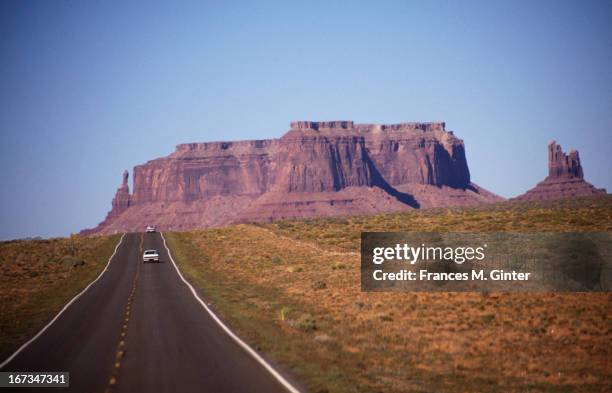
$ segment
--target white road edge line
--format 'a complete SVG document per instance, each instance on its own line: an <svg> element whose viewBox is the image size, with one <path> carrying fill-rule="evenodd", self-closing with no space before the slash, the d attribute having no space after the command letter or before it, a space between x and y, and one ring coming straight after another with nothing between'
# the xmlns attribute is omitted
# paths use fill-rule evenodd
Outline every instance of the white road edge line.
<svg viewBox="0 0 612 393"><path fill-rule="evenodd" d="M234 333L230 329L228 326L223 323L198 295L194 288L183 276L173 258L171 252L166 243L166 240L162 232L160 232L165 247L168 253L168 255L174 267L182 281L187 285L193 295L196 299L220 327L237 343L258 362L282 385L291 393L299 393L301 392L289 382L254 350Z"/></svg>
<svg viewBox="0 0 612 393"><path fill-rule="evenodd" d="M0 369L1 369L10 362L21 352L31 344L47 330L66 310L69 306L73 303L82 295L96 282L100 279L102 275L106 272L111 261L115 255L125 236L124 233L121 238L115 247L113 254L110 257L105 267L99 275L86 287L66 304L47 325L46 325L33 337L19 348L13 354L0 364Z"/></svg>

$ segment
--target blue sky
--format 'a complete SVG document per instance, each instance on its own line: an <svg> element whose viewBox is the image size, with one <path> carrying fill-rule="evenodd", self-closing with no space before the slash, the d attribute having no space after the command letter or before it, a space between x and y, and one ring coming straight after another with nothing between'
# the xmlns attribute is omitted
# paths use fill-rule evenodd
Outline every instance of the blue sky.
<svg viewBox="0 0 612 393"><path fill-rule="evenodd" d="M263 2L1 1L0 6L0 160L3 186L0 191L0 239L30 236L60 236L96 225L105 216L124 169L173 152L176 143L278 137L286 131L291 120L326 120L341 119L379 123L444 120L465 142L472 179L480 185L507 198L522 193L546 176L546 145L553 137L566 149L579 149L587 179L597 186L612 189L610 157L612 121L612 1L539 1L381 1Z"/></svg>

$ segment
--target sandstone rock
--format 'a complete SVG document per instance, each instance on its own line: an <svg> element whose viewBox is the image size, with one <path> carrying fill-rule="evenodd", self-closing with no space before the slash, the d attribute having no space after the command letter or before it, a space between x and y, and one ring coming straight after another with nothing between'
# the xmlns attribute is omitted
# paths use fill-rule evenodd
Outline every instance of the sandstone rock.
<svg viewBox="0 0 612 393"><path fill-rule="evenodd" d="M129 174L127 170L124 170L122 177L122 182L120 186L117 190L115 196L112 201L112 209L107 215L104 221L95 228L81 231L82 234L89 234L98 232L102 230L110 223L116 220L123 212L127 210L130 205L131 197L128 182Z"/></svg>
<svg viewBox="0 0 612 393"><path fill-rule="evenodd" d="M560 145L558 145L553 139L548 146L548 178L560 178L564 177L569 178L573 177L583 179L583 172L578 152L575 149L570 151L569 155L564 154Z"/></svg>
<svg viewBox="0 0 612 393"><path fill-rule="evenodd" d="M503 200L471 183L463 142L445 128L445 123L355 124L351 121L335 121L323 122L300 121L291 123L290 130L279 139L226 142L192 143L179 145L170 156L153 160L134 168L134 192L130 196L126 176L116 195L109 216L92 232L105 233L138 230L149 224L165 229L183 230L251 221L265 221L284 218L309 217L388 212L421 207L487 203Z"/></svg>
<svg viewBox="0 0 612 393"><path fill-rule="evenodd" d="M128 182L129 173L126 169L123 174L123 178L121 186L118 189L115 196L112 201L112 209L110 213L114 216L117 216L128 208L130 204L130 196Z"/></svg>
<svg viewBox="0 0 612 393"><path fill-rule="evenodd" d="M565 154L560 146L555 141L551 141L548 146L548 176L541 182L525 193L514 198L514 200L522 201L531 200L541 200L567 198L601 195L605 195L607 190L596 188L592 185L584 180L584 173L581 165L578 151L572 149L569 154Z"/></svg>
<svg viewBox="0 0 612 393"><path fill-rule="evenodd" d="M373 165L367 158L364 137L341 135L331 137L326 135L306 135L297 133L284 136L278 143L278 147L274 160L274 184L269 188L284 192L315 192L338 191L344 188L354 186L370 186L377 185L373 175L374 170Z"/></svg>

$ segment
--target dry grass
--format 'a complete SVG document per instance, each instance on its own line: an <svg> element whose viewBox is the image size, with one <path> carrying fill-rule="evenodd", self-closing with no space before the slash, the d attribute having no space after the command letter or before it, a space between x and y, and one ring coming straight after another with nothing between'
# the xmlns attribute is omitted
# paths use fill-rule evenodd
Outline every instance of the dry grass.
<svg viewBox="0 0 612 393"><path fill-rule="evenodd" d="M389 232L396 231L423 232L427 231L436 232L442 231L465 232L529 232L540 231L563 232L612 231L612 197L539 202L505 203L474 208L458 208L419 210L413 212L370 216L345 217L299 221L282 221L264 226L279 234L324 246L328 249L342 251L359 251L361 231L380 231Z"/></svg>
<svg viewBox="0 0 612 393"><path fill-rule="evenodd" d="M185 233L168 234L170 245L181 268L238 332L301 380L309 391L470 392L517 392L612 391L612 346L611 293L541 294L417 293L361 293L358 252L360 231L610 231L612 227L612 197L598 199L542 204L505 204L482 208L443 210L363 217L284 222L260 226L244 225Z"/></svg>
<svg viewBox="0 0 612 393"><path fill-rule="evenodd" d="M0 294L0 356L2 360L41 328L75 295L97 276L106 264L120 237L116 235L107 237L86 237L76 236L46 240L23 240L0 242L0 280L2 287Z"/></svg>

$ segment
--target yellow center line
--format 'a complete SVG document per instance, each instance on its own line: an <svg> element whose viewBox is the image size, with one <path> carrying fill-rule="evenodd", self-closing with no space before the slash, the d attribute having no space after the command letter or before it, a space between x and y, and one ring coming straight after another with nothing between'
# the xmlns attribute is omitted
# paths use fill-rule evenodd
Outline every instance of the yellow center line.
<svg viewBox="0 0 612 393"><path fill-rule="evenodd" d="M127 336L127 332L131 309L131 304L137 288L137 284L140 272L140 256L143 252L144 233L141 233L140 240L139 251L140 253L137 259L137 266L135 275L133 281L131 291L128 297L125 312L124 322L121 328L120 337L121 337L116 350L113 370L111 371L111 375L108 382L108 386L105 391L107 393L111 393L113 388L117 383L118 375L121 364L121 360L125 355L125 349Z"/></svg>

